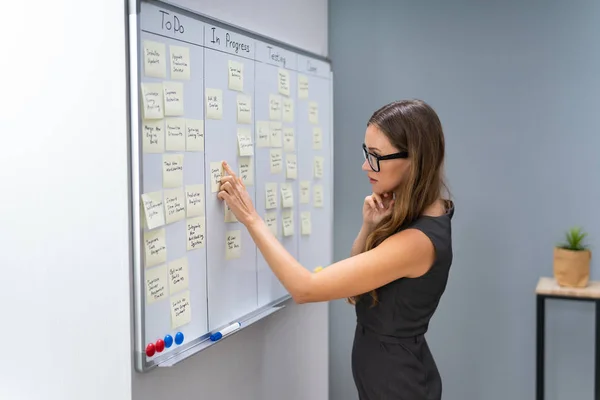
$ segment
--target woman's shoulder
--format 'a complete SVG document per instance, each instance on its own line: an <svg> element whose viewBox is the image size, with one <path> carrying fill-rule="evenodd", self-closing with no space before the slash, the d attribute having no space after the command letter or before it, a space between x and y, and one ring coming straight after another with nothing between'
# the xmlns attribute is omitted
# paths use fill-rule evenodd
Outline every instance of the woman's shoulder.
<svg viewBox="0 0 600 400"><path fill-rule="evenodd" d="M429 218L440 218L447 217L451 219L454 213L454 202L449 199L442 199L444 198L438 200L424 210L419 219L422 217Z"/></svg>

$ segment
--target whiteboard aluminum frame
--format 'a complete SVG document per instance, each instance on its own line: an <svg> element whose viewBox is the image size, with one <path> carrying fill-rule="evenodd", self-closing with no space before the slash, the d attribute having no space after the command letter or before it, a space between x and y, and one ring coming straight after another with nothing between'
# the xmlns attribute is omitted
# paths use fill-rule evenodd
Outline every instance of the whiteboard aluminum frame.
<svg viewBox="0 0 600 400"><path fill-rule="evenodd" d="M145 373L157 367L170 367L205 349L221 342L227 337L235 334L285 307L285 303L291 299L289 293L259 308L237 320L241 323L241 328L216 342L210 340L210 332L186 343L174 350L146 362L145 347L145 318L144 313L145 295L143 277L143 251L142 247L143 225L141 220L142 212L140 201L142 176L141 153L142 147L140 129L141 119L139 90L141 83L141 69L139 63L139 57L141 49L140 38L140 14L142 1L176 11L202 22L209 23L256 40L262 41L292 52L325 62L330 66L330 148L331 194L330 198L331 210L331 238L333 243L333 101L333 80L332 63L328 58L260 34L256 33L166 1L156 0L128 0L126 6L126 35L127 91L128 111L127 115L128 125L129 209L130 237L130 275L132 291L131 304L133 319L133 351L135 371Z"/></svg>

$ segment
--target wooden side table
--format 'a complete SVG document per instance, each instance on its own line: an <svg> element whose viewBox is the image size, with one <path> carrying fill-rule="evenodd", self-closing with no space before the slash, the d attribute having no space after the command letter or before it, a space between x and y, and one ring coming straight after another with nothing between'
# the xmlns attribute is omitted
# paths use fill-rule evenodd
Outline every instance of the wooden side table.
<svg viewBox="0 0 600 400"><path fill-rule="evenodd" d="M545 277L541 277L538 282L536 289L537 304L536 341L536 400L544 400L544 391L545 327L545 299L558 299L580 301L590 301L595 303L595 352L594 395L594 400L600 400L600 281L591 281L586 288L574 288L560 287L553 278Z"/></svg>

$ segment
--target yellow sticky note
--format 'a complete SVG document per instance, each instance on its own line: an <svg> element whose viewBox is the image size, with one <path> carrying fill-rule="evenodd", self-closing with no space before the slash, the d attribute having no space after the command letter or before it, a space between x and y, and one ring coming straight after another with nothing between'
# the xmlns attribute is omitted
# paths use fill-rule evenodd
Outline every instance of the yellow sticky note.
<svg viewBox="0 0 600 400"><path fill-rule="evenodd" d="M186 137L185 132L186 128L185 119L181 118L167 118L165 121L166 147L166 151L186 151Z"/></svg>
<svg viewBox="0 0 600 400"><path fill-rule="evenodd" d="M289 153L291 154L286 154L286 178L289 179L297 179L297 158L296 154L293 154Z"/></svg>
<svg viewBox="0 0 600 400"><path fill-rule="evenodd" d="M204 120L188 119L186 121L186 147L187 151L204 151Z"/></svg>
<svg viewBox="0 0 600 400"><path fill-rule="evenodd" d="M318 104L319 103L313 102L309 102L309 122L313 124L318 124L319 119Z"/></svg>
<svg viewBox="0 0 600 400"><path fill-rule="evenodd" d="M183 166L184 156L181 154L163 154L163 187L168 188L172 188L179 187L183 185Z"/></svg>
<svg viewBox="0 0 600 400"><path fill-rule="evenodd" d="M271 174L278 174L282 172L283 166L282 168L283 161L282 150L280 149L271 149L270 152L270 170Z"/></svg>
<svg viewBox="0 0 600 400"><path fill-rule="evenodd" d="M217 193L219 190L221 182L221 178L222 178L224 174L224 170L222 162L211 162L209 166L210 168L211 190L212 193Z"/></svg>
<svg viewBox="0 0 600 400"><path fill-rule="evenodd" d="M196 250L196 249L205 247L205 217L196 217L194 218L190 218L186 220L186 231L187 245L186 247L188 251Z"/></svg>
<svg viewBox="0 0 600 400"><path fill-rule="evenodd" d="M309 211L303 211L305 212L301 212L301 235L311 235L311 215Z"/></svg>
<svg viewBox="0 0 600 400"><path fill-rule="evenodd" d="M252 162L252 157L238 157L239 172L239 176L243 182L246 186L250 186L254 185L254 172Z"/></svg>
<svg viewBox="0 0 600 400"><path fill-rule="evenodd" d="M307 99L309 96L309 81L307 76L300 74L298 77L298 98L301 99Z"/></svg>
<svg viewBox="0 0 600 400"><path fill-rule="evenodd" d="M277 208L278 200L277 187L277 183L270 182L265 184L265 209L273 209Z"/></svg>
<svg viewBox="0 0 600 400"><path fill-rule="evenodd" d="M144 41L143 45L144 59L144 72L146 76L157 78L166 78L166 48L165 44L153 41Z"/></svg>
<svg viewBox="0 0 600 400"><path fill-rule="evenodd" d="M170 299L171 311L171 328L174 329L187 324L191 322L191 304L189 295L189 291L185 291L181 293L171 297Z"/></svg>
<svg viewBox="0 0 600 400"><path fill-rule="evenodd" d="M314 150L321 150L322 148L323 141L322 136L322 129L319 127L314 127L313 130L313 139L312 141Z"/></svg>
<svg viewBox="0 0 600 400"><path fill-rule="evenodd" d="M284 128L283 129L283 147L285 152L294 152L295 150L295 139L294 128L292 127L286 127Z"/></svg>
<svg viewBox="0 0 600 400"><path fill-rule="evenodd" d="M171 79L182 80L190 80L190 72L191 68L190 63L190 52L188 47L182 46L170 45L171 63Z"/></svg>
<svg viewBox="0 0 600 400"><path fill-rule="evenodd" d="M229 260L241 257L241 230L233 230L226 233L225 242L225 250L226 260Z"/></svg>
<svg viewBox="0 0 600 400"><path fill-rule="evenodd" d="M146 226L151 230L157 227L161 226L165 224L165 216L164 212L162 192L158 191L156 192L146 193L141 196L142 200L142 204L145 216Z"/></svg>
<svg viewBox="0 0 600 400"><path fill-rule="evenodd" d="M237 128L238 148L238 156L252 156L254 155L252 139L251 133L249 129L241 128Z"/></svg>
<svg viewBox="0 0 600 400"><path fill-rule="evenodd" d="M168 264L169 290L170 294L174 294L183 290L188 289L189 285L188 262L187 257L182 257L173 261Z"/></svg>
<svg viewBox="0 0 600 400"><path fill-rule="evenodd" d="M184 219L186 215L185 210L185 200L184 193L183 189L179 188L179 189L166 190L164 193L165 215L167 224L175 222Z"/></svg>
<svg viewBox="0 0 600 400"><path fill-rule="evenodd" d="M276 212L267 212L265 215L265 223L271 232L274 236L278 236L277 214Z"/></svg>
<svg viewBox="0 0 600 400"><path fill-rule="evenodd" d="M315 156L314 159L314 165L313 170L314 174L314 178L322 178L323 176L324 162L324 157L320 156Z"/></svg>
<svg viewBox="0 0 600 400"><path fill-rule="evenodd" d="M317 273L323 270L323 267L319 266L315 268L314 271L316 273Z"/></svg>
<svg viewBox="0 0 600 400"><path fill-rule="evenodd" d="M300 200L299 200L301 204L309 204L310 202L310 181L300 181L299 187L300 193Z"/></svg>
<svg viewBox="0 0 600 400"><path fill-rule="evenodd" d="M313 201L314 207L318 207L319 208L323 207L324 197L322 185L314 185L313 190Z"/></svg>
<svg viewBox="0 0 600 400"><path fill-rule="evenodd" d="M283 236L292 236L294 233L294 231L293 210L289 209L287 209L282 211Z"/></svg>
<svg viewBox="0 0 600 400"><path fill-rule="evenodd" d="M281 183L281 191L282 207L285 208L289 208L293 207L293 188L291 184L287 183L283 183L282 185Z"/></svg>
<svg viewBox="0 0 600 400"><path fill-rule="evenodd" d="M282 100L281 96L272 94L270 95L269 96L269 116L270 120L275 121L280 121L282 117Z"/></svg>
<svg viewBox="0 0 600 400"><path fill-rule="evenodd" d="M270 146L275 148L279 148L283 146L282 131L283 131L282 124L283 123L279 122L275 121L270 123Z"/></svg>
<svg viewBox="0 0 600 400"><path fill-rule="evenodd" d="M228 62L228 88L232 90L243 91L244 82L243 78L244 72L243 63L238 62L230 60Z"/></svg>
<svg viewBox="0 0 600 400"><path fill-rule="evenodd" d="M257 121L255 129L256 141L256 146L260 148L265 148L270 147L270 134L271 136L270 127L270 121Z"/></svg>
<svg viewBox="0 0 600 400"><path fill-rule="evenodd" d="M240 124L252 124L252 114L251 97L244 95L237 95L237 122Z"/></svg>
<svg viewBox="0 0 600 400"><path fill-rule="evenodd" d="M290 76L289 71L285 70L286 69L279 68L278 71L278 92L283 95L288 96L290 95Z"/></svg>
<svg viewBox="0 0 600 400"><path fill-rule="evenodd" d="M192 217L205 216L205 189L204 184L198 184L194 185L187 185L185 189L186 197L186 207L187 217Z"/></svg>
<svg viewBox="0 0 600 400"><path fill-rule="evenodd" d="M230 207L224 202L224 222L229 223L238 222L238 220L233 212L232 212Z"/></svg>
<svg viewBox="0 0 600 400"><path fill-rule="evenodd" d="M163 85L159 83L142 83L141 86L142 96L143 118L147 120L156 119L162 119L164 116L164 100Z"/></svg>
<svg viewBox="0 0 600 400"><path fill-rule="evenodd" d="M184 113L184 103L183 84L180 82L163 82L164 96L164 116L182 116Z"/></svg>
<svg viewBox="0 0 600 400"><path fill-rule="evenodd" d="M282 110L282 118L284 122L289 122L289 123L293 122L294 118L294 103L292 99L291 99L285 98L287 99L283 99Z"/></svg>
<svg viewBox="0 0 600 400"><path fill-rule="evenodd" d="M145 270L146 294L146 300L147 304L152 304L160 300L166 299L168 295L167 284L167 270L166 265L163 265Z"/></svg>
<svg viewBox="0 0 600 400"><path fill-rule="evenodd" d="M167 252L165 237L165 228L161 228L155 230L144 232L145 266L147 268L166 262Z"/></svg>
<svg viewBox="0 0 600 400"><path fill-rule="evenodd" d="M222 103L223 105L222 99L223 100L222 90L218 89L208 88L205 91L206 115L206 119L215 119L219 120L222 119L223 108Z"/></svg>
<svg viewBox="0 0 600 400"><path fill-rule="evenodd" d="M142 145L144 153L163 153L165 148L164 141L164 121L161 119L154 120L144 120L142 124Z"/></svg>

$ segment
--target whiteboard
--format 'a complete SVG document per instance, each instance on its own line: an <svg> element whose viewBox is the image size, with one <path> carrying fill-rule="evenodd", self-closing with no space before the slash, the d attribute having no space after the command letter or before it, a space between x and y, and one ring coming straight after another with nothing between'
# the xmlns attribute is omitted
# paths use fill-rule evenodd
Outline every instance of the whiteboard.
<svg viewBox="0 0 600 400"><path fill-rule="evenodd" d="M226 341L227 337L283 308L290 295L273 274L245 228L216 196L221 161L226 160L243 179L257 211L284 247L310 271L332 263L333 183L333 154L332 75L330 63L321 57L170 4L158 1L140 1L130 9L129 36L131 215L132 261L136 370L143 373L157 367L168 367L213 345ZM210 336L233 323L241 323L240 328L214 342Z"/></svg>

